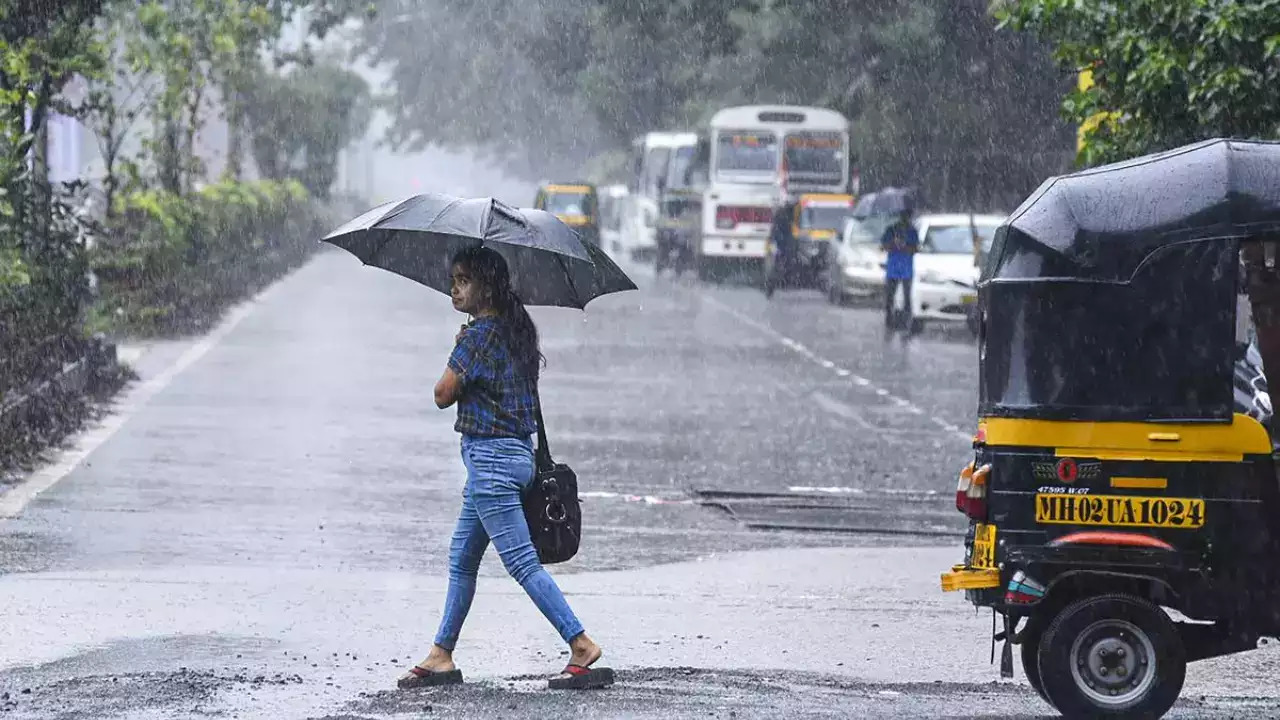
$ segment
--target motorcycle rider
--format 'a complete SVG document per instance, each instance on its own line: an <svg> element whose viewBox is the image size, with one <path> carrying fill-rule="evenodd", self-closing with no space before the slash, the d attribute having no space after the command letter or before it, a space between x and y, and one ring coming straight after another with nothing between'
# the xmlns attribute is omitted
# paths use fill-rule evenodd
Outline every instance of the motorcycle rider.
<svg viewBox="0 0 1280 720"><path fill-rule="evenodd" d="M773 264L765 280L765 296L771 298L777 288L782 287L796 260L797 245L792 228L797 202L786 202L774 212L770 232L770 243L774 250L774 259Z"/></svg>

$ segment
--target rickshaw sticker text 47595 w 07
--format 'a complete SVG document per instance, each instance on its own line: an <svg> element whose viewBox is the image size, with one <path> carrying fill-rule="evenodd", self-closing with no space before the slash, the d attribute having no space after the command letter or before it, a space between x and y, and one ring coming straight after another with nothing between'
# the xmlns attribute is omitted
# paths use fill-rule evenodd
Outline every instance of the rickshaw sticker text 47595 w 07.
<svg viewBox="0 0 1280 720"><path fill-rule="evenodd" d="M1054 493L1036 495L1036 523L1046 524L1095 525L1121 527L1158 527L1184 529L1194 529L1202 527L1205 521L1205 504L1202 499L1112 495L1084 495Z"/></svg>

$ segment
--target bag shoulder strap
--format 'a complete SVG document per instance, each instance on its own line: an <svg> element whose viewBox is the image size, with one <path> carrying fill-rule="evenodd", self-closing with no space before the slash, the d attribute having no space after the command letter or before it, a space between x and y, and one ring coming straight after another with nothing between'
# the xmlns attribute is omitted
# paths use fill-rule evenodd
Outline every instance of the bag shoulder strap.
<svg viewBox="0 0 1280 720"><path fill-rule="evenodd" d="M534 411L537 428L537 445L535 453L536 466L538 470L548 470L555 466L549 448L545 426L540 404L540 397L535 385L534 399L535 403Z"/></svg>

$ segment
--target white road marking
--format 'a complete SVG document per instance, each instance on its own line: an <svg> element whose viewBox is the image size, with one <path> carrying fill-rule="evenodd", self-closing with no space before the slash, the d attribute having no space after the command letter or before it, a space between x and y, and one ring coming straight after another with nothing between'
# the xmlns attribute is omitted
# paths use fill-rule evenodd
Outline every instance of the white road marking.
<svg viewBox="0 0 1280 720"><path fill-rule="evenodd" d="M854 407L835 399L824 393L816 391L810 394L817 406L826 411L845 419L852 421L868 431L874 431L878 429L873 425Z"/></svg>
<svg viewBox="0 0 1280 720"><path fill-rule="evenodd" d="M972 440L972 435L952 423L933 415L911 402L894 394L887 389L876 385L870 380L840 366L834 362L820 356L799 342L750 317L730 306L708 295L703 295L703 301L734 317L743 323L770 337L784 346L813 361L821 367L834 371L837 376L851 378L856 385L873 389L878 396L884 397L899 407L907 409L914 414L926 417L937 427L966 441Z"/></svg>
<svg viewBox="0 0 1280 720"><path fill-rule="evenodd" d="M870 489L844 486L788 486L788 491L793 493L804 494L820 493L824 494L885 495L922 495L931 496L940 494L935 490L914 490L899 488L874 488Z"/></svg>
<svg viewBox="0 0 1280 720"><path fill-rule="evenodd" d="M48 465L36 471L20 484L0 495L0 519L16 518L39 494L48 490L78 467L88 457L111 438L156 395L163 390L180 374L203 357L216 346L245 319L278 284L274 284L255 297L233 308L216 328L185 351L173 364L157 375L128 390L104 420L86 432L81 433L72 447L62 452Z"/></svg>
<svg viewBox="0 0 1280 720"><path fill-rule="evenodd" d="M642 502L647 505L687 505L694 504L694 500L687 498L666 498L649 495L638 495L606 491L585 491L579 493L579 498L594 499L619 499L631 503Z"/></svg>

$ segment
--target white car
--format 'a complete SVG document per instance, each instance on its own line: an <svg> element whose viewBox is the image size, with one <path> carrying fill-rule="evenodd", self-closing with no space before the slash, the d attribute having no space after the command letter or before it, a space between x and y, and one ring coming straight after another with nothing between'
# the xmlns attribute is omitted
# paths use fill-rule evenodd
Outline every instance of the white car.
<svg viewBox="0 0 1280 720"><path fill-rule="evenodd" d="M922 243L914 260L914 280L912 289L914 328L918 330L925 322L968 322L973 330L970 309L976 300L976 285L979 273L974 245L975 233L986 251L990 249L995 230L1006 219L1001 215L925 214L917 217L914 222ZM893 222L893 217L877 216L868 218L847 220L834 249L828 288L831 300L838 303L851 296L881 296L884 288L886 254L878 244L886 227Z"/></svg>
<svg viewBox="0 0 1280 720"><path fill-rule="evenodd" d="M885 268L885 253L878 247L881 236L893 219L885 215L866 218L847 218L840 234L833 240L829 256L831 260L828 267L830 273L827 284L828 296L832 303L839 304L851 297L865 297L878 296L883 292Z"/></svg>
<svg viewBox="0 0 1280 720"><path fill-rule="evenodd" d="M915 223L920 239L920 248L914 259L913 305L912 312L916 330L923 322L965 322L976 332L972 311L977 299L976 287L980 272L977 262L975 239L985 250L990 248L996 230L1005 218L999 215L928 214L917 217Z"/></svg>

